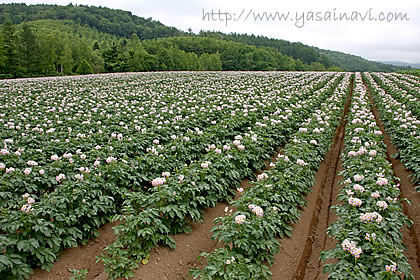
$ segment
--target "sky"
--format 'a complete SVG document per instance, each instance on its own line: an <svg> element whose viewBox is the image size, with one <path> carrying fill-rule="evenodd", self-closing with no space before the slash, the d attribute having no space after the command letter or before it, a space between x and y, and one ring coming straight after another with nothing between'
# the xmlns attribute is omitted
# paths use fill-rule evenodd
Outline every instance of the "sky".
<svg viewBox="0 0 420 280"><path fill-rule="evenodd" d="M66 5L70 3L105 7L130 11L135 15L147 18L152 18L165 24L186 31L190 28L196 33L202 30L220 31L226 33L234 32L268 36L267 37L302 43L320 48L334 50L361 56L370 60L381 61L400 61L412 63L420 63L420 0L388 1L383 0L323 1L295 0L290 1L268 0L243 0L239 1L217 0L150 0L146 1L142 0L80 0L64 1L45 0L43 1L15 1L0 1L0 3L9 3L16 2L30 4L51 4Z"/></svg>

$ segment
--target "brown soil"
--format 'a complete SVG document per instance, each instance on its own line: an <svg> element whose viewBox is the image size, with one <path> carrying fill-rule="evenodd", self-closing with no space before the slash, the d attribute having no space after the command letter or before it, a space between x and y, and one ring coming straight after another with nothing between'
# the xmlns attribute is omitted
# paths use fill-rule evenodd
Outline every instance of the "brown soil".
<svg viewBox="0 0 420 280"><path fill-rule="evenodd" d="M381 121L380 115L377 108L374 103L372 96L368 89L369 96L372 106L372 111L375 116L376 122L383 134L385 143L387 147L387 151L386 152L387 158L392 164L394 175L400 178L400 188L402 197L409 199L411 202L411 206L407 202L403 202L403 209L404 213L409 219L413 221L413 225L409 228L405 225L402 230L404 243L407 248L405 254L411 267L412 267L415 279L420 279L420 199L420 193L415 190L415 186L412 182L409 177L413 173L406 169L401 161L397 158L393 157L398 151L391 142L389 135L387 134Z"/></svg>
<svg viewBox="0 0 420 280"><path fill-rule="evenodd" d="M278 240L281 242L281 248L271 269L272 273L272 279L316 279L319 275L322 276L322 270L319 258L321 251L335 246L335 242L331 240L327 241L326 230L329 224L337 218L329 210L331 205L336 203L338 181L342 179L336 175L341 165L340 154L344 144L344 136L345 126L347 122L346 118L351 99L350 95L345 106L340 126L337 128L334 141L315 176L315 184L311 193L306 198L309 202L305 209L301 212L302 216L294 226L292 237Z"/></svg>
<svg viewBox="0 0 420 280"><path fill-rule="evenodd" d="M166 247L158 247L153 250L148 265L142 265L135 271L135 275L133 279L143 279L147 280L162 279L187 279L189 270L199 265L198 256L203 252L210 252L223 245L211 239L211 229L214 225L213 220L217 217L223 216L225 207L230 204L223 202L218 204L213 208L208 208L204 210L203 217L203 223L191 223L192 232L173 236L178 247L173 251ZM96 263L96 256L101 255L105 247L114 242L116 237L112 229L115 224L107 224L100 228L100 237L90 241L86 245L64 250L61 254L59 260L55 263L53 268L49 272L39 269L35 269L31 280L42 280L46 279L51 280L68 279L72 276L68 269L88 269L87 280L104 280L108 278L104 270L102 263ZM257 175L270 168L269 163L276 160L277 151L266 164L262 171L255 171L254 174ZM240 187L246 189L251 185L250 180L247 178L242 180ZM240 194L238 191L235 199L239 198Z"/></svg>
<svg viewBox="0 0 420 280"><path fill-rule="evenodd" d="M100 263L96 263L96 256L100 255L105 247L115 241L115 236L112 229L115 224L107 223L99 229L100 233L100 237L89 241L86 245L81 246L64 250L60 255L59 259L51 269L50 272L38 268L34 270L34 275L29 279L34 280L48 280L69 279L72 274L68 271L71 269L88 269L88 277L85 279L93 279L104 271L104 266Z"/></svg>

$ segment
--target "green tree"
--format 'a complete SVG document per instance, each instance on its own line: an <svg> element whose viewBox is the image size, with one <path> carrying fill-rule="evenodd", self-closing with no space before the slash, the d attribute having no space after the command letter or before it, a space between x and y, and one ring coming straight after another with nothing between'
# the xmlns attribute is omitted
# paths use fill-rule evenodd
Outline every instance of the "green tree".
<svg viewBox="0 0 420 280"><path fill-rule="evenodd" d="M17 48L17 43L18 39L16 33L16 28L10 20L6 20L2 27L3 37L3 45L4 53L6 57L4 72L13 75L14 77L18 76L18 72L19 58Z"/></svg>
<svg viewBox="0 0 420 280"><path fill-rule="evenodd" d="M93 69L92 67L86 59L83 59L79 65L76 71L77 74L82 74L80 75L89 74L94 74Z"/></svg>
<svg viewBox="0 0 420 280"><path fill-rule="evenodd" d="M37 72L42 74L47 75L54 73L56 69L55 68L56 55L55 44L51 43L54 42L54 36L45 34L41 34L37 37L38 39L37 49L38 63L38 70Z"/></svg>
<svg viewBox="0 0 420 280"><path fill-rule="evenodd" d="M27 23L23 24L21 32L19 34L19 39L18 50L20 58L20 62L22 71L27 74L31 73L32 75L36 70L36 64L38 63L37 59L36 46L36 41L37 39L30 26Z"/></svg>
<svg viewBox="0 0 420 280"><path fill-rule="evenodd" d="M64 45L63 52L60 58L61 68L61 72L65 74L71 74L73 69L74 61L72 57L72 50L70 46L71 45L67 43Z"/></svg>
<svg viewBox="0 0 420 280"><path fill-rule="evenodd" d="M203 53L200 57L200 61L201 69L207 71L217 71L222 70L222 64L220 59L220 55L218 52L214 54Z"/></svg>
<svg viewBox="0 0 420 280"><path fill-rule="evenodd" d="M6 63L5 65L7 59L4 48L4 42L2 33L0 31L0 73L6 73L5 69L6 65Z"/></svg>

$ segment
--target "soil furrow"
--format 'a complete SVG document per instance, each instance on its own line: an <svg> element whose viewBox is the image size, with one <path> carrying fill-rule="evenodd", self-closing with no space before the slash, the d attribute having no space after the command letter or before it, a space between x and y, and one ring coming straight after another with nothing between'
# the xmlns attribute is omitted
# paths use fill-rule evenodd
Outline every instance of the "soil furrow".
<svg viewBox="0 0 420 280"><path fill-rule="evenodd" d="M340 154L343 147L344 133L346 122L346 118L350 104L353 88L351 88L351 92L346 103L340 126L337 128L333 143L329 151L320 165L320 167L315 177L315 184L312 192L305 197L309 202L303 211L298 223L295 223L292 237L280 239L281 245L280 251L276 258L271 270L273 274L272 279L314 279L320 272L319 253L324 249L326 241L326 231L330 219L334 217L329 215L329 209L331 204L335 201L336 193L334 186L336 186L338 178L336 175L340 160Z"/></svg>
<svg viewBox="0 0 420 280"><path fill-rule="evenodd" d="M380 129L384 137L384 141L386 145L386 155L389 162L391 162L394 175L401 179L400 184L400 189L402 197L409 199L411 201L411 205L406 202L402 202L404 214L414 223L410 227L404 226L402 231L404 243L407 248L405 254L413 270L413 273L416 279L420 279L420 193L416 192L415 186L410 179L411 172L407 170L399 159L392 156L399 152L394 146L382 123L379 112L375 104L370 91L365 82L365 84L372 106L372 111L375 117L376 122Z"/></svg>

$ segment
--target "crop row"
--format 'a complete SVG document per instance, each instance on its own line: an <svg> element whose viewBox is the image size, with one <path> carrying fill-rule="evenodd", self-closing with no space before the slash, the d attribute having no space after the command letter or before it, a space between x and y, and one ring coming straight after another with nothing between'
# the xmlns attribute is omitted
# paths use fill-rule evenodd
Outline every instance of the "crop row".
<svg viewBox="0 0 420 280"><path fill-rule="evenodd" d="M282 149L271 169L259 175L256 181L252 182L252 186L243 192L241 198L231 203L232 210L226 209L226 215L215 219L216 226L212 230L212 237L225 244L223 248L216 249L213 253L202 253L206 260L206 267L193 269L191 273L194 278L207 279L270 279L271 273L267 264L271 264L275 255L278 251L280 244L275 237L291 236L292 228L291 224L299 220L300 214L299 208L304 207L306 203L305 195L309 193L314 183L315 174L334 139L334 135L343 115L343 110L351 90L350 74L346 74L332 96L323 102L320 108L307 117L302 123L290 142ZM232 209L237 209L233 214Z"/></svg>
<svg viewBox="0 0 420 280"><path fill-rule="evenodd" d="M98 258L106 264L105 270L112 278L121 277L129 277L133 276L132 269L137 267L139 262L147 262L151 249L159 244L165 245L173 248L176 244L170 235L190 231L189 222L202 221L202 211L204 207L214 206L216 202L228 198L229 193L239 182L241 178L252 175L252 168L261 168L265 161L274 150L286 141L297 128L298 124L321 105L321 103L333 93L342 76L337 74L324 88L314 92L310 95L302 94L297 95L298 99L285 104L275 112L265 117L246 133L235 137L233 142L223 146L215 144L199 161L194 162L172 174L164 173L164 177L156 178L154 192L147 194L139 192L132 192L127 195L123 207L123 214L114 218L122 223L114 228L117 234L117 241L105 249L105 254Z"/></svg>
<svg viewBox="0 0 420 280"><path fill-rule="evenodd" d="M288 96L283 92L276 94L260 93L260 99L253 98L248 106L234 116L230 115L230 120L213 125L205 132L199 129L194 131L176 135L163 145L154 143L149 152L133 157L129 152L120 158L108 155L106 163L102 162L98 166L94 162L87 166L83 161L82 155L90 152L75 152L77 156L51 158L52 163L46 165L57 173L56 177L52 176L48 179L56 182L55 188L39 196L35 193L21 195L22 191L16 190L17 195L12 192L3 192L3 195L12 194L3 203L11 203L1 209L1 236L0 243L3 253L0 264L0 273L3 277L22 278L29 274L32 266L39 266L48 269L63 248L76 246L79 241L97 234L96 230L111 215L119 212L119 206L129 191L148 194L141 190L142 185L134 182L149 183L150 177L162 172L175 170L185 163L201 156L208 143L217 143L228 142L229 138L242 132L259 120L266 113L277 111L286 103L293 103L300 99L305 99L314 91L309 87L310 83L314 89L321 88L328 83L332 75L322 75L308 84L303 81L303 88L292 84L287 87L299 88L299 94ZM2 182L9 182L16 174L2 173ZM35 191L43 186L35 178L30 182L36 185ZM107 142L107 148L112 149L118 141ZM94 154L90 158L104 157L107 154ZM299 108L292 108L291 112L297 112ZM76 171L66 173L67 169ZM10 187L12 184L1 184ZM74 163L69 161L75 157ZM281 136L277 140L283 141Z"/></svg>
<svg viewBox="0 0 420 280"><path fill-rule="evenodd" d="M418 84L412 85L398 79L393 78L392 76L379 73L372 73L374 74L369 74L376 82L379 85L397 101L405 105L406 108L411 111L416 118L420 118L420 107L417 105L420 101L420 87Z"/></svg>
<svg viewBox="0 0 420 280"><path fill-rule="evenodd" d="M391 164L386 159L386 147L383 141L383 135L376 124L374 116L371 111L369 99L365 87L362 82L360 74L356 74L356 84L345 133L345 148L341 155L344 169L340 174L344 178L338 199L341 203L332 207L338 216L338 220L329 226L327 233L339 241L334 249L322 253L322 260L331 259L336 259L335 263L324 265L324 272L329 272L329 279L414 279L410 267L403 253L404 247L400 230L404 224L410 225L411 221L404 216L401 205L398 178L394 177Z"/></svg>
<svg viewBox="0 0 420 280"><path fill-rule="evenodd" d="M420 160L418 156L420 153L420 120L407 108L406 104L398 101L387 91L382 88L372 77L370 74L366 73L363 76L372 94L375 104L379 110L380 116L386 131L395 147L399 149L399 156L404 163L405 167L413 172L412 180L414 184L418 184L420 181ZM418 102L412 104L418 106Z"/></svg>

